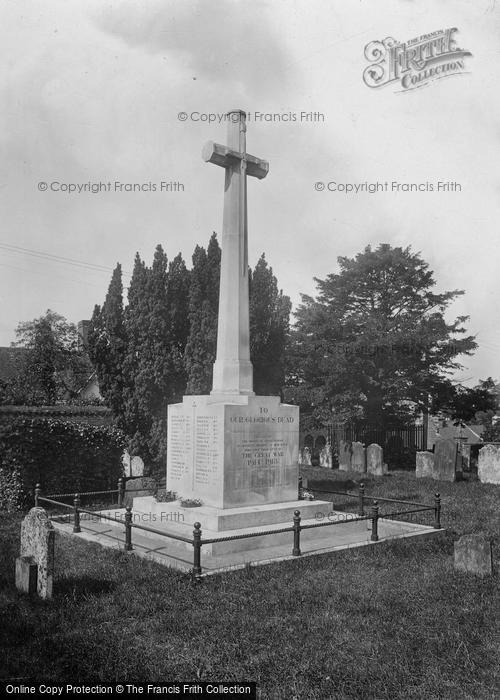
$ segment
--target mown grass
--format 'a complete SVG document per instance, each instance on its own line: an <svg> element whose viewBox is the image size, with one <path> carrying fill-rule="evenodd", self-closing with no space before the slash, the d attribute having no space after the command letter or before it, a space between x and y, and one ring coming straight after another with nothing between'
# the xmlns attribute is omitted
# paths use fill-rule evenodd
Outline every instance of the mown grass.
<svg viewBox="0 0 500 700"><path fill-rule="evenodd" d="M1 557L0 580L2 679L62 681L121 681L254 680L264 698L500 698L499 647L500 590L498 573L485 580L453 571L453 542L460 534L481 531L493 537L495 557L498 562L500 488L472 482L447 483L418 480L407 474L395 474L366 482L366 493L431 501L437 485L443 498L443 523L451 528L447 535L428 539L401 540L341 553L307 558L210 577L195 585L185 575L117 551L106 550L71 538L57 537L55 599L45 602L27 599L14 589L14 561L19 545L20 517L1 515ZM319 469L307 470L309 479L346 480L346 475Z"/></svg>

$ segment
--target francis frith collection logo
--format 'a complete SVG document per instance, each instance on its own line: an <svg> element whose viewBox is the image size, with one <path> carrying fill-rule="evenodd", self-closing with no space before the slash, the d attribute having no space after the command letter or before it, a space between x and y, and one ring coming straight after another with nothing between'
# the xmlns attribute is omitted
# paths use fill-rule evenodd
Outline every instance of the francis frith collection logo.
<svg viewBox="0 0 500 700"><path fill-rule="evenodd" d="M363 72L363 79L366 85L371 88L383 87L391 83L400 86L400 92L422 87L434 80L463 73L466 69L465 58L473 56L470 52L459 48L456 44L455 35L458 28L439 30L413 38L403 43L389 36L381 41L373 41L366 45L364 52L366 58L370 63Z"/></svg>

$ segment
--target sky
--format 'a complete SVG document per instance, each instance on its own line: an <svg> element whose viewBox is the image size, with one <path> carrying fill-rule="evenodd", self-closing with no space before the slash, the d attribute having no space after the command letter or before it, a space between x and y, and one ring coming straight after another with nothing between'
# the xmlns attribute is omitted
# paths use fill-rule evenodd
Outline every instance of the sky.
<svg viewBox="0 0 500 700"><path fill-rule="evenodd" d="M213 231L221 233L224 172L201 159L201 149L208 139L224 143L227 129L221 117L235 107L248 113L247 151L270 162L269 175L261 181L249 177L249 260L252 267L264 251L282 289L297 305L301 294L315 294L315 280L338 270L337 257L352 257L369 245L413 246L435 273L436 291L466 290L449 308L448 318L469 315L468 330L477 336L479 348L456 378L469 386L490 375L500 381L500 327L499 144L500 104L497 68L500 49L500 5L494 0L255 0L121 0L4 0L0 9L1 76L0 193L3 218L0 239L0 346L14 341L16 324L42 315L49 307L74 322L90 317L95 303L102 303L116 262L129 274L137 250L149 265L158 242L172 259L180 251L189 263L195 244L206 245ZM362 78L369 65L364 47L389 37L400 43L453 27L456 46L472 54L463 59L464 68L406 90L400 80L370 88ZM388 191L339 192L341 185L388 182ZM392 191L392 183L433 184L434 191ZM455 191L436 191L438 181L459 183ZM129 184L143 185L143 191L126 191Z"/></svg>

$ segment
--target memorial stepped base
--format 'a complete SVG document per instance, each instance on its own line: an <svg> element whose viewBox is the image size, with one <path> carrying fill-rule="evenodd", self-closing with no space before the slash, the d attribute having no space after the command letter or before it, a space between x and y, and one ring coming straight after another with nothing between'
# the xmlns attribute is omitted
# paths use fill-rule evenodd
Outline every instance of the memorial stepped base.
<svg viewBox="0 0 500 700"><path fill-rule="evenodd" d="M348 517L357 517L353 514L329 511L329 519L336 517L341 521L336 525L315 528L301 532L301 552L303 557L342 551L346 549L377 545L386 541L402 538L440 535L443 531L415 523L408 523L380 518L379 523L379 542L371 542L370 521L349 522ZM254 549L208 555L208 544L201 547L202 574L208 575L252 565L298 559L292 555L293 532L286 532L282 543L277 543L274 535L262 536L241 541L253 543ZM105 512L117 520L111 521L82 513L81 532L74 534L72 518L65 515L52 518L53 525L60 534L97 544L122 552L124 547L125 537L123 521L125 512L123 508ZM193 565L193 546L163 536L133 528L132 537L133 549L131 554L189 573ZM190 528L173 523L169 529L171 533L191 536ZM283 523L275 526L260 526L263 530L287 525ZM157 526L156 522L144 523L153 527ZM204 532L203 537L209 536Z"/></svg>
<svg viewBox="0 0 500 700"><path fill-rule="evenodd" d="M158 502L152 497L134 498L133 508L134 522L173 534L191 538L195 522L201 523L202 539L208 539L246 535L256 532L263 533L284 527L292 527L295 510L299 510L302 524L324 522L335 517L331 503L326 501L312 501L300 500L284 503L279 503L224 509L207 506L184 508L177 502ZM217 555L258 549L262 547L288 543L292 546L293 532L285 532L212 543L202 545L202 550L205 555ZM303 531L300 536L306 541L318 537L320 529L325 536L325 527ZM186 547L192 548L192 544L184 543ZM145 536L154 534L143 531ZM337 517L346 518L343 513Z"/></svg>

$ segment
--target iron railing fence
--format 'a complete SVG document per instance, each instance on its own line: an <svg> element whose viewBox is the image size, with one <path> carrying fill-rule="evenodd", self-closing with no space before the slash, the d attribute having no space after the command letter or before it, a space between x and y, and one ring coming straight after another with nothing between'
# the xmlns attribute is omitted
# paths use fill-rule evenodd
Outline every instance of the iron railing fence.
<svg viewBox="0 0 500 700"><path fill-rule="evenodd" d="M441 529L441 501L439 493L435 494L433 505L399 499L372 496L366 495L364 484L360 484L358 493L322 490L318 492L343 496L347 498L356 499L358 511L356 515L347 519L328 520L324 522L302 524L300 510L294 510L293 522L290 526L229 536L204 538L202 534L201 523L195 521L192 538L175 534L133 522L132 506L126 506L123 520L125 531L124 550L133 551L132 532L133 528L171 539L193 545L193 563L191 574L193 578L198 578L202 575L201 556L201 549L203 545L260 537L264 537L289 532L293 534L292 556L301 556L300 534L304 530L364 521L371 521L370 541L375 542L379 540L378 527L380 518L390 519L400 516L407 516L426 512L433 513L433 529ZM84 493L43 495L41 485L37 484L35 490L35 507L42 502L61 508L70 509L73 515L73 533L81 533L81 513L96 515L96 512L81 506L81 496L117 494L119 507L123 505L124 491L124 481L120 479L116 490ZM393 503L419 507L380 514L380 503ZM98 517L118 524L122 521L99 512ZM69 504L55 499L56 498L73 497L73 503ZM371 502L368 513L365 511Z"/></svg>

